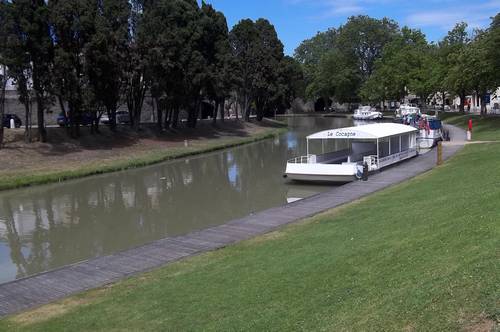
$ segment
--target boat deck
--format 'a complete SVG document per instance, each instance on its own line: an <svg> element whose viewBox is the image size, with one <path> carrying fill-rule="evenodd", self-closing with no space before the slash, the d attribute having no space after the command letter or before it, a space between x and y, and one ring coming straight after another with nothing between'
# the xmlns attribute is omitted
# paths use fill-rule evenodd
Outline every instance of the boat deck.
<svg viewBox="0 0 500 332"><path fill-rule="evenodd" d="M43 305L86 290L102 286L147 271L164 266L178 260L205 252L218 249L234 243L273 231L282 226L352 201L411 178L433 168L436 163L436 153L428 153L419 157L395 165L384 171L372 175L367 182L352 182L323 193L279 207L273 208L218 226L198 231L182 236L162 239L145 245L106 256L96 258L0 285L0 317ZM451 144L444 144L443 157L448 158L457 152L464 144L465 131L449 125Z"/></svg>

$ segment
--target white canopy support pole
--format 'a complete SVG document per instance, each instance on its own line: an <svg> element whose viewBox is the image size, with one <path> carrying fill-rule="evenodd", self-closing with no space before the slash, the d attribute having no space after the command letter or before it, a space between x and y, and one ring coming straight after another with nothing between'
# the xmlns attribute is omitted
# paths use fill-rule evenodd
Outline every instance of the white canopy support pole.
<svg viewBox="0 0 500 332"><path fill-rule="evenodd" d="M306 142L306 154L308 158L309 155L309 140L307 137Z"/></svg>
<svg viewBox="0 0 500 332"><path fill-rule="evenodd" d="M322 154L326 153L325 152L324 147L324 141L326 140L322 139L321 142L322 140Z"/></svg>
<svg viewBox="0 0 500 332"><path fill-rule="evenodd" d="M388 140L389 150L389 154L388 154L390 157L391 153L391 137L389 137Z"/></svg>
<svg viewBox="0 0 500 332"><path fill-rule="evenodd" d="M348 151L348 162L351 162L351 158L352 148L351 143L349 139L347 139Z"/></svg>
<svg viewBox="0 0 500 332"><path fill-rule="evenodd" d="M402 147L402 137L400 134L399 139L399 152L403 152L401 151Z"/></svg>
<svg viewBox="0 0 500 332"><path fill-rule="evenodd" d="M379 168L380 164L379 166L379 161L380 157L379 154L379 140L377 137L376 141L377 149L377 168Z"/></svg>

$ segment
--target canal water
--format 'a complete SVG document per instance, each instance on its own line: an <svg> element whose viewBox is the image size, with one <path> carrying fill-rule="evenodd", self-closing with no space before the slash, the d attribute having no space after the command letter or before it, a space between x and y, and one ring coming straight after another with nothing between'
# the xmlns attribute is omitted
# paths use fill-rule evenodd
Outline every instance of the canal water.
<svg viewBox="0 0 500 332"><path fill-rule="evenodd" d="M115 173L57 184L0 192L0 283L31 275L90 258L112 253L166 237L179 235L224 223L230 220L327 190L329 186L293 184L282 177L287 159L306 153L304 136L320 130L348 126L353 123L347 118L295 117L287 119L291 131L277 137L248 145L139 169Z"/></svg>

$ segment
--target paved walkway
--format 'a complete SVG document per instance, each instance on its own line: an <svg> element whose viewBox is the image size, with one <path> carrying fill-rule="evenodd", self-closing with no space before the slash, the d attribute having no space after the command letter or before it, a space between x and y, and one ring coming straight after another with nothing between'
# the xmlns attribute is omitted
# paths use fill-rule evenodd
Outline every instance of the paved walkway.
<svg viewBox="0 0 500 332"><path fill-rule="evenodd" d="M114 254L96 258L0 285L0 317L32 308L90 289L102 286L136 274L157 268L178 260L222 247L272 231L282 226L352 201L377 191L409 179L433 168L436 163L436 152L432 151L425 154L387 169L371 176L367 182L353 182L314 196L283 206L270 209L218 226L177 237L162 239L146 245ZM447 158L456 153L464 144L465 131L449 126L452 143L444 144L443 157Z"/></svg>

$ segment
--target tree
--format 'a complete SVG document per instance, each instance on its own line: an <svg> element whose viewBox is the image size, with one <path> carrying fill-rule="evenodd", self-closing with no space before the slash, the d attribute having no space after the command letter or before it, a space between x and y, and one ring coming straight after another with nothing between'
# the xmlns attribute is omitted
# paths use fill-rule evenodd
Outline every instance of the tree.
<svg viewBox="0 0 500 332"><path fill-rule="evenodd" d="M320 33L315 37L303 43L296 51L296 57L303 65L307 83L306 95L311 98L325 98L333 97L340 102L355 102L360 100L361 87L372 75L376 61L381 57L384 46L396 36L399 27L394 21L384 18L380 20L364 16L354 16L349 18L347 23L337 29L331 29L324 33ZM377 87L374 83L368 86ZM365 87L364 94L368 93ZM373 89L369 94L373 94ZM370 98L375 98L374 94Z"/></svg>
<svg viewBox="0 0 500 332"><path fill-rule="evenodd" d="M230 43L235 63L235 75L238 93L238 99L247 121L250 119L250 103L252 99L252 88L254 71L256 67L256 59L253 57L255 45L258 41L258 35L257 30L253 21L249 19L244 19L234 26L229 35Z"/></svg>
<svg viewBox="0 0 500 332"><path fill-rule="evenodd" d="M465 65L462 72L469 79L470 85L481 101L481 114L486 114L486 104L485 99L488 92L497 88L495 77L496 73L495 74L494 66L487 54L488 45L487 47L488 40L486 32L482 31L476 31L476 35L470 44L465 47L461 53L459 63L464 63Z"/></svg>
<svg viewBox="0 0 500 332"><path fill-rule="evenodd" d="M467 93L471 91L471 86L468 77L464 74L464 70L467 66L467 62L463 55L467 46L471 42L467 32L467 24L462 22L455 25L455 26L439 44L439 56L442 69L440 72L443 76L438 78L445 83L441 86L443 99L442 107L444 112L444 98L446 89L447 91L457 94L460 98L460 111L464 112L465 97Z"/></svg>
<svg viewBox="0 0 500 332"><path fill-rule="evenodd" d="M81 118L83 111L84 95L84 91L88 86L87 78L84 69L84 54L85 48L91 39L95 29L96 1L92 0L82 0L77 2L73 2L62 0L50 0L49 6L55 43L54 72L58 93L61 99L67 101L70 125L70 135L74 138L79 137L79 129Z"/></svg>
<svg viewBox="0 0 500 332"><path fill-rule="evenodd" d="M362 80L362 76L357 67L357 59L351 57L339 50L334 50L323 57L318 69L319 85L321 87L323 96L329 95L334 97L339 103L350 103L358 101L359 88L360 88Z"/></svg>
<svg viewBox="0 0 500 332"><path fill-rule="evenodd" d="M126 64L124 70L124 92L131 125L135 130L139 129L143 105L146 92L148 85L146 51L147 50L141 37L141 32L143 21L143 17L148 10L150 5L153 6L152 3L142 0L130 0L131 8L129 22L129 27L128 46L126 50Z"/></svg>
<svg viewBox="0 0 500 332"><path fill-rule="evenodd" d="M177 124L180 108L188 109L188 126L195 127L202 96L202 90L206 77L206 62L201 49L202 36L201 12L195 0L177 0L173 1L161 0L150 6L146 6L144 12L144 21L139 30L139 37L141 48L145 50L145 68L151 87L151 93L157 104L159 126L162 127L161 120L163 112L168 112L165 117L167 124L171 122L174 128Z"/></svg>
<svg viewBox="0 0 500 332"><path fill-rule="evenodd" d="M371 17L359 15L361 16L353 16L349 18L347 23L338 29L337 42L337 48L345 54L353 57L357 60L357 65L363 81L367 79L372 74L376 60L381 56L384 46L391 41L398 31L398 27L397 23L389 19L385 18L379 20Z"/></svg>
<svg viewBox="0 0 500 332"><path fill-rule="evenodd" d="M283 49L283 45L279 39L273 25L268 21L264 19L259 19L254 23L258 34L257 42L254 46L254 55L256 63L256 67L254 72L252 84L253 96L255 103L258 122L263 119L265 111L270 105L271 100L278 92L277 82L278 80L278 68L284 56Z"/></svg>
<svg viewBox="0 0 500 332"><path fill-rule="evenodd" d="M0 150L3 145L4 135L3 120L5 108L5 92L8 79L7 68L5 64L6 60L6 48L8 37L8 30L6 29L9 25L8 6L10 6L9 2L4 0L0 0L0 122Z"/></svg>
<svg viewBox="0 0 500 332"><path fill-rule="evenodd" d="M130 4L128 0L102 0L97 2L97 12L95 16L95 33L91 36L89 41L85 46L85 73L88 78L89 90L91 90L92 99L90 103L92 111L97 124L101 114L97 114L98 109L105 108L108 114L110 121L110 126L114 130L116 126L116 112L120 99L122 86L124 79L124 72L128 61L127 57L128 37L128 27L130 15Z"/></svg>
<svg viewBox="0 0 500 332"><path fill-rule="evenodd" d="M333 50L336 46L336 40L338 32L335 28L329 28L327 31L319 32L313 37L304 41L295 49L294 58L302 65L305 79L308 84L314 80L314 75L318 65L325 54Z"/></svg>
<svg viewBox="0 0 500 332"><path fill-rule="evenodd" d="M229 33L226 19L223 13L216 11L213 7L202 2L201 10L203 14L202 23L203 30L202 43L203 55L207 63L207 73L205 85L205 90L207 95L214 103L213 123L215 124L219 109L222 122L224 119L224 104L226 99L230 94L233 83L232 73L233 65L231 50L229 42Z"/></svg>
<svg viewBox="0 0 500 332"><path fill-rule="evenodd" d="M259 19L255 22L248 20L243 20L234 26L230 34L230 39L233 55L235 59L237 82L237 86L241 100L239 100L245 113L245 118L248 122L250 118L250 103L254 102L257 113L257 120L262 120L266 109L270 107L271 100L277 92L277 72L280 62L284 58L283 49L283 45L279 39L274 27L266 19Z"/></svg>
<svg viewBox="0 0 500 332"><path fill-rule="evenodd" d="M303 97L305 92L305 87L304 74L301 65L293 57L286 56L280 61L277 72L276 92L271 101L272 108L276 111L282 113L285 109L289 108L294 100L299 97Z"/></svg>
<svg viewBox="0 0 500 332"><path fill-rule="evenodd" d="M424 102L432 91L432 87L428 86L431 73L430 49L424 36L421 31L403 27L398 35L391 41L385 45L380 59L375 62L374 70L372 74L362 87L361 92L363 99L373 102L385 101L389 99L396 100L400 100L411 91L417 94Z"/></svg>
<svg viewBox="0 0 500 332"><path fill-rule="evenodd" d="M48 6L44 0L16 0L11 3L12 22L10 29L8 65L11 69L11 73L16 83L21 102L25 105L26 113L26 125L28 130L29 114L31 110L31 90L33 90L37 105L37 120L39 141L45 142L47 137L44 120L44 112L52 102L51 97L52 85L51 76L53 64L53 42L50 34ZM27 129L27 137L30 141L30 135Z"/></svg>
<svg viewBox="0 0 500 332"><path fill-rule="evenodd" d="M484 44L486 54L485 55L491 66L490 69L496 68L496 69L500 68L500 13L498 13L493 19L487 32L486 41ZM493 77L495 85L500 86L500 71L494 70Z"/></svg>

